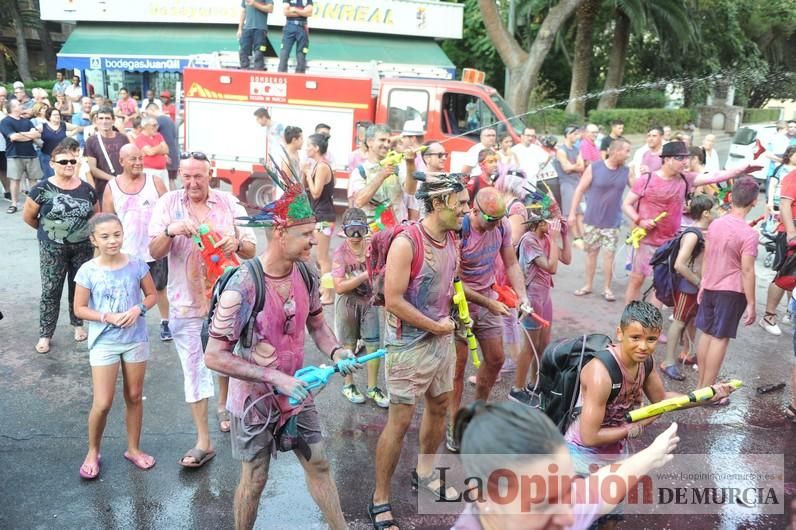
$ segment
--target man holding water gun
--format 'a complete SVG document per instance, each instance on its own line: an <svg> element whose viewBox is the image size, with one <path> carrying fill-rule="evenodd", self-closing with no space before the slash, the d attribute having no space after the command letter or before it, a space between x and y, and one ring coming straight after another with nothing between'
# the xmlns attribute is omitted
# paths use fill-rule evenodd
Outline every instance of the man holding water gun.
<svg viewBox="0 0 796 530"><path fill-rule="evenodd" d="M263 209L263 213L247 218L250 226L267 226L269 242L267 251L236 271L230 278L220 296L209 326L209 339L205 356L208 367L230 377L230 388L226 405L232 416L232 457L241 461L241 477L235 497L235 528L253 528L256 520L260 498L266 484L272 452L293 450L304 469L309 491L332 529L347 528L323 443L319 416L306 381L293 375L304 366L305 332L309 332L318 349L336 363L353 357L352 351L341 346L323 316L317 271L308 265L315 240L315 217L303 188L297 183L289 183L279 200ZM359 364L339 363L340 373L347 376ZM243 347L243 341L253 316L251 348ZM258 283L265 298L258 306Z"/></svg>
<svg viewBox="0 0 796 530"><path fill-rule="evenodd" d="M495 187L482 188L475 197L473 210L464 217L461 234L461 258L459 271L473 324L473 332L478 340L484 359L477 376L475 399L487 401L504 361L503 336L503 317L510 314L510 306L499 299L498 293L492 288L496 281L496 261L500 255L505 265L506 274L518 299L519 305L528 304L523 274L520 269L511 239L511 228L506 217L506 206L501 194ZM468 356L468 346L460 333L456 341L457 358L453 392L449 405L450 420L446 435L446 447L453 452L458 452L453 433L453 420L461 404L464 382L464 374Z"/></svg>
<svg viewBox="0 0 796 530"><path fill-rule="evenodd" d="M725 181L756 170L759 166L745 166L731 170L705 174L686 172L690 157L689 151L685 143L678 141L672 141L664 145L661 152L662 165L657 171L641 174L634 182L622 205L623 211L633 224L647 231L647 235L640 242L639 248L634 251L631 273L625 295L625 303L640 299L642 286L646 278L652 276L652 268L649 262L657 248L673 238L680 230L683 209L690 193L695 187ZM657 222L655 220L663 211L668 213Z"/></svg>
<svg viewBox="0 0 796 530"><path fill-rule="evenodd" d="M203 152L192 152L181 155L179 172L184 189L167 192L157 201L149 226L149 253L155 261L168 256L168 274L167 293L169 304L169 327L183 369L185 399L190 405L197 430L196 445L179 462L186 467L199 467L214 455L208 427L208 400L215 392L212 374L203 361L201 330L209 308L205 277L206 268L199 245L193 240L202 224L207 224L223 236L216 244L227 255L237 254L241 258L249 258L255 255L256 237L251 229L235 226L235 217L245 215L245 210L233 195L209 188L211 172L209 159ZM226 378L219 378L219 430L229 431L228 421L224 418L227 384Z"/></svg>

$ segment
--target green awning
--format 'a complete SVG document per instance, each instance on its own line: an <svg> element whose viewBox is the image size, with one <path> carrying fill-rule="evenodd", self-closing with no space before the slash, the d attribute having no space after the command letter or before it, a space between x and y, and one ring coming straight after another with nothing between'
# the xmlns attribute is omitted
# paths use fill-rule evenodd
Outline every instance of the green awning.
<svg viewBox="0 0 796 530"><path fill-rule="evenodd" d="M190 56L215 52L237 52L238 46L234 26L222 26L179 24L126 24L109 22L104 24L78 24L58 54L58 67L82 69L118 69L136 71L181 71L188 63ZM368 63L374 61L396 64L413 64L436 67L453 71L455 67L435 41L431 39L310 30L310 52L307 58L311 67L312 61ZM274 50L280 50L281 28L271 28L268 36Z"/></svg>

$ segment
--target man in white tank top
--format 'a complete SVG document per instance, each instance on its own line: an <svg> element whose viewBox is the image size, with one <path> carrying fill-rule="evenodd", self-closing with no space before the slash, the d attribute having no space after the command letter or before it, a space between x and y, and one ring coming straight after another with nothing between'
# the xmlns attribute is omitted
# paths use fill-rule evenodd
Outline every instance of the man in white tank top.
<svg viewBox="0 0 796 530"><path fill-rule="evenodd" d="M102 208L103 212L114 213L120 218L124 232L123 253L143 259L148 264L158 292L158 307L161 319L160 328L160 337L162 341L173 340L168 325L169 306L165 290L168 276L167 257L156 261L149 253L149 241L148 228L156 202L167 190L162 180L152 175L144 174L143 155L140 149L133 144L127 144L120 149L120 162L124 171L109 182L104 194Z"/></svg>

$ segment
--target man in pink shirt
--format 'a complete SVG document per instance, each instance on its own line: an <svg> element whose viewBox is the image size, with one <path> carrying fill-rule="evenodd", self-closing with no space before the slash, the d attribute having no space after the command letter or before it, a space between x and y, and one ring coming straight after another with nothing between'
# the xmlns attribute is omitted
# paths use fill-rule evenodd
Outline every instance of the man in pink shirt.
<svg viewBox="0 0 796 530"><path fill-rule="evenodd" d="M206 224L223 236L217 245L229 256L234 254L245 259L255 256L256 239L252 229L235 226L235 218L246 216L246 211L231 194L209 188L210 174L210 163L206 155L195 151L181 161L179 171L184 189L168 192L158 200L149 225L149 253L156 260L168 256L168 277L167 292L170 308L169 325L183 370L185 399L190 405L197 432L197 444L186 453L179 463L185 467L199 467L215 456L208 429L208 398L214 395L213 375L204 363L201 336L202 327L209 308L206 279L206 268L199 246L192 240L200 225ZM219 378L220 395L219 414L224 412L228 383L228 378ZM219 420L219 426L224 432L229 430L229 419L225 428Z"/></svg>
<svg viewBox="0 0 796 530"><path fill-rule="evenodd" d="M599 133L599 129L596 124L588 123L585 128L585 133L582 137L579 148L582 159L588 164L590 164L600 160L603 158L598 147L595 142L596 138Z"/></svg>
<svg viewBox="0 0 796 530"><path fill-rule="evenodd" d="M699 307L696 319L696 327L703 332L698 342L697 355L699 370L698 389L715 383L731 338L735 338L738 325L742 317L745 326L755 323L755 259L757 255L758 233L745 222L745 217L756 204L759 190L753 178L745 177L736 180L731 190L732 206L729 213L711 223L707 233L699 295ZM722 399L722 404L729 402Z"/></svg>

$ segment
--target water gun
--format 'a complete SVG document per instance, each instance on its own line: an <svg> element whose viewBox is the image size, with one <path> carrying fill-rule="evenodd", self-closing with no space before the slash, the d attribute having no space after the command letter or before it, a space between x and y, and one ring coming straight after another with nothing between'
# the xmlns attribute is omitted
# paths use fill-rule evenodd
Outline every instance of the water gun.
<svg viewBox="0 0 796 530"><path fill-rule="evenodd" d="M627 244L632 244L633 248L638 249L640 244L640 241L646 237L648 233L647 230L639 226L632 229L630 236L629 236L626 241ZM667 216L667 212L661 212L654 220L655 224L658 222Z"/></svg>
<svg viewBox="0 0 796 530"><path fill-rule="evenodd" d="M520 306L518 297L514 290L510 286L494 284L492 288L498 295L498 301L513 309L519 307L521 312L530 316L540 324L545 327L549 327L550 323L546 320L534 312L533 308L530 305L524 304Z"/></svg>
<svg viewBox="0 0 796 530"><path fill-rule="evenodd" d="M759 217L749 222L749 226L752 227L754 227L766 218L766 216L764 215L760 215Z"/></svg>
<svg viewBox="0 0 796 530"><path fill-rule="evenodd" d="M625 414L625 419L630 422L636 422L648 418L660 415L666 412L680 409L689 404L701 402L709 400L716 394L712 387L705 387L693 391L685 395L667 399L661 401L635 410L630 411ZM734 379L728 382L732 387L736 389L740 388L744 383L740 380Z"/></svg>
<svg viewBox="0 0 796 530"><path fill-rule="evenodd" d="M326 385L330 377L336 373L340 372L341 367L347 364L352 365L356 363L363 364L369 361L386 356L386 349L380 349L372 353L353 359L345 359L340 361L332 366L322 365L318 367L314 366L309 366L299 369L293 376L307 383L305 387L308 391ZM291 397L288 403L292 406L297 406L300 402Z"/></svg>
<svg viewBox="0 0 796 530"><path fill-rule="evenodd" d="M475 337L472 331L473 322L469 313L469 309L462 283L459 277L455 277L453 285L454 289L453 303L457 305L460 322L464 325L466 332L466 336L469 350L471 354L473 364L475 368L480 368L481 362L478 353L478 345Z"/></svg>
<svg viewBox="0 0 796 530"><path fill-rule="evenodd" d="M206 281L209 287L213 286L218 278L222 275L227 268L241 265L234 254L228 257L224 253L222 249L217 246L223 237L216 232L211 230L207 224L203 224L198 227L198 235L193 236L194 240L200 248L206 267L207 272Z"/></svg>
<svg viewBox="0 0 796 530"><path fill-rule="evenodd" d="M389 166L397 167L406 157L406 152L398 152L394 150L390 150L383 159L379 162L379 166L383 168ZM429 147L425 146L421 146L417 151L421 153L425 151Z"/></svg>
<svg viewBox="0 0 796 530"><path fill-rule="evenodd" d="M374 220L368 224L372 233L374 233L387 229L395 227L398 224L393 210L389 201L377 205L374 212Z"/></svg>

